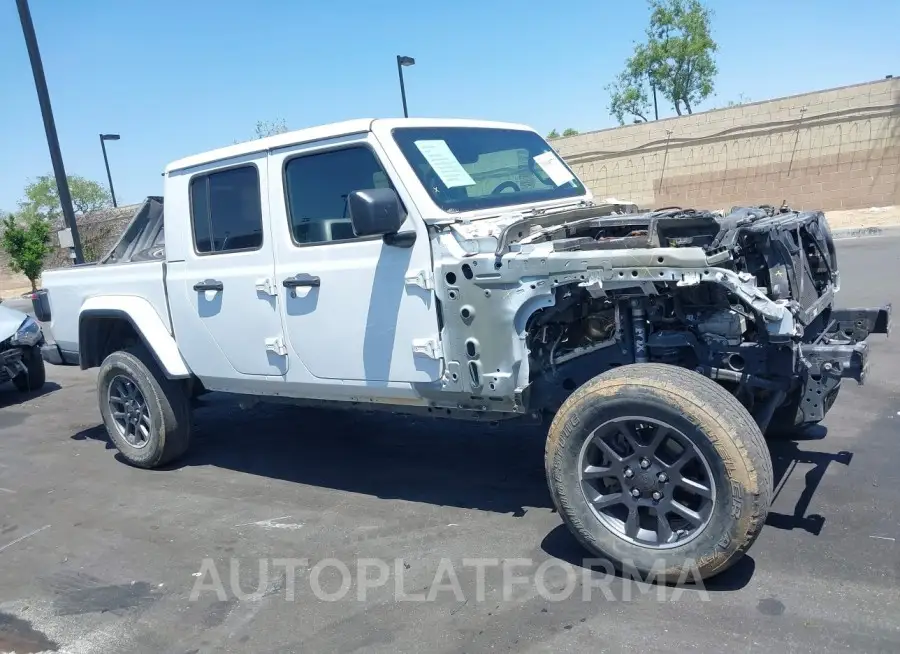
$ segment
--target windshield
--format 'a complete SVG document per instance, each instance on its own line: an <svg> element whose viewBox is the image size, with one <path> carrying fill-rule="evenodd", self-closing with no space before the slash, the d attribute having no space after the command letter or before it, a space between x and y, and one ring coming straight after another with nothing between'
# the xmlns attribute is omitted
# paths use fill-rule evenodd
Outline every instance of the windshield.
<svg viewBox="0 0 900 654"><path fill-rule="evenodd" d="M396 128L392 133L396 142L434 202L444 211L450 213L577 197L585 194L585 188L549 145L534 132L510 129L460 127L433 127L429 128Z"/></svg>

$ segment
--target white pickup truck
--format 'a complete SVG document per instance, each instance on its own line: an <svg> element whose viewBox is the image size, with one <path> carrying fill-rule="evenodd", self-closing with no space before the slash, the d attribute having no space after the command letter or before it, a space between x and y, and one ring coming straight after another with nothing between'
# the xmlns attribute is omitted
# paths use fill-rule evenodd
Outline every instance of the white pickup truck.
<svg viewBox="0 0 900 654"><path fill-rule="evenodd" d="M615 201L597 202L546 141L526 126L463 120L354 120L270 137L178 160L164 169L165 198L148 198L120 241L100 263L47 272L34 307L56 341L42 347L46 361L98 368L99 407L111 439L130 463L147 468L167 463L188 449L192 398L208 390L315 405L374 408L479 420L542 416L552 419L545 453L549 488L564 521L590 552L668 578L717 575L747 550L764 524L772 491L772 467L762 433L778 435L823 419L846 377L862 382L867 365L869 333L888 333L890 307L838 310L832 304L840 282L833 242L823 214L760 205L722 213L676 208L645 212Z"/></svg>

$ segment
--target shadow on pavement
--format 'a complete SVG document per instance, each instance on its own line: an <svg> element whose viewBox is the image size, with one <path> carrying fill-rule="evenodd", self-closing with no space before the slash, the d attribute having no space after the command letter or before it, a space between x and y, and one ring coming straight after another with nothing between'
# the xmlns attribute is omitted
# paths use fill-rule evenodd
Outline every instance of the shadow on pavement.
<svg viewBox="0 0 900 654"><path fill-rule="evenodd" d="M514 420L495 424L401 416L384 412L344 411L301 408L289 405L262 404L244 411L231 401L214 398L197 408L192 445L186 456L167 469L208 465L269 478L379 497L511 514L520 518L527 508L553 509L543 470L545 427ZM805 478L805 485L792 514L769 512L766 525L780 529L803 529L818 536L826 519L820 515L806 515L813 496L831 463L850 464L852 452L828 453L803 451L796 441L769 441L776 493L799 464L813 464ZM542 544L545 553L580 567L589 555L562 524L549 533ZM748 583L756 564L747 556L707 585L707 590L736 590ZM72 439L103 441L107 449L113 449L102 424L77 433ZM818 425L799 436L809 441L824 438L828 430Z"/></svg>
<svg viewBox="0 0 900 654"><path fill-rule="evenodd" d="M797 440L767 442L772 460L775 492L772 502L773 504L790 476L798 464L812 464L812 468L805 474L805 486L796 503L793 513L789 514L770 511L766 521L767 526L785 530L802 529L814 535L819 535L825 522L825 518L817 514L806 515L813 497L826 473L828 466L833 463L845 465L850 465L853 455L850 451L842 451L835 454L830 453L801 450L798 441L821 440L827 436L827 428L818 424L797 435Z"/></svg>
<svg viewBox="0 0 900 654"><path fill-rule="evenodd" d="M559 525L550 532L541 543L541 549L548 555L566 562L575 567L593 570L601 574L610 574L610 566L592 564L592 558L595 562L596 558L586 551L564 525ZM702 589L712 592L720 591L725 592L739 590L745 587L753 576L755 569L755 562L752 557L745 555L731 567L713 578L704 581ZM615 571L616 576L623 578L633 578L627 572ZM701 590L699 586L686 582L683 586L686 590L693 588Z"/></svg>
<svg viewBox="0 0 900 654"><path fill-rule="evenodd" d="M54 392L60 389L60 385L54 382L46 382L42 388L36 391L28 392L19 392L11 383L0 384L0 409L24 403Z"/></svg>
<svg viewBox="0 0 900 654"><path fill-rule="evenodd" d="M269 478L380 497L524 516L526 508L552 508L543 468L545 429L519 421L496 424L411 417L382 412L332 411L274 404L263 404L241 411L233 402L212 400L196 410L193 441L187 454L167 469L210 465ZM110 444L102 424L72 436L77 440L94 439Z"/></svg>
<svg viewBox="0 0 900 654"><path fill-rule="evenodd" d="M106 449L111 450L115 449L115 447L109 439L103 423L83 430L73 435L71 438L78 441L95 440L105 443Z"/></svg>

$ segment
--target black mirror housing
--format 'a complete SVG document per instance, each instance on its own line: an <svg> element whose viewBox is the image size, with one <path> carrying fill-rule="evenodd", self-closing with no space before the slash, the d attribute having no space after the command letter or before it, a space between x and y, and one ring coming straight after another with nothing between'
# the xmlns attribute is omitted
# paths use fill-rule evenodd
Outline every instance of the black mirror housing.
<svg viewBox="0 0 900 654"><path fill-rule="evenodd" d="M359 237L392 234L397 232L405 219L398 196L393 189L371 189L354 191L348 195L348 206L350 218L355 235Z"/></svg>

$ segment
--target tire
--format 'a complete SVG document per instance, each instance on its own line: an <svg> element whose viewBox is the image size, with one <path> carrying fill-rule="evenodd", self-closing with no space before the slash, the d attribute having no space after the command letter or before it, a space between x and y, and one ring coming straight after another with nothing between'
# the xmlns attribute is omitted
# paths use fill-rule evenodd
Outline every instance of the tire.
<svg viewBox="0 0 900 654"><path fill-rule="evenodd" d="M41 355L40 348L36 346L23 353L23 362L27 368L27 372L21 373L12 379L12 381L17 390L21 392L31 392L36 391L42 388L46 381L46 373L45 364Z"/></svg>
<svg viewBox="0 0 900 654"><path fill-rule="evenodd" d="M635 364L617 368L596 377L577 389L563 404L550 426L545 455L548 483L554 503L567 527L588 551L613 563L620 570L638 572L666 582L711 577L729 568L749 549L763 527L772 495L773 481L772 464L764 439L755 421L734 396L706 377L689 370L661 364ZM588 471L615 470L619 472L588 479ZM601 457L594 466L582 467L591 455ZM615 461L604 443L618 449ZM649 447L657 436L661 440L655 451ZM694 523L680 514L687 507ZM634 520L631 506L641 502ZM589 504L587 494L596 502L601 497L600 504ZM620 504L602 504L621 497ZM677 506L678 514L662 508ZM648 534L656 528L655 543ZM629 497L637 489L639 501Z"/></svg>
<svg viewBox="0 0 900 654"><path fill-rule="evenodd" d="M185 383L166 378L151 354L141 345L108 355L100 367L98 378L98 393L101 416L111 440L129 464L143 468L155 468L172 462L186 452L190 443L191 421L190 403ZM114 414L128 413L134 419L130 422ZM132 406L127 406L128 401L133 401Z"/></svg>

